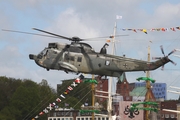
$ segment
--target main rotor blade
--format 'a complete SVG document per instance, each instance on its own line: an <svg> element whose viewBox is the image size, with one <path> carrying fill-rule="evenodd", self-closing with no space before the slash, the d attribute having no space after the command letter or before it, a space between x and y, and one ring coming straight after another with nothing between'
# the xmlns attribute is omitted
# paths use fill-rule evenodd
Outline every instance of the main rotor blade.
<svg viewBox="0 0 180 120"><path fill-rule="evenodd" d="M99 37L90 38L82 39L83 40L89 40L103 38L101 39L106 38L110 38L122 36L130 36L128 35L117 35L113 36L109 36Z"/></svg>
<svg viewBox="0 0 180 120"><path fill-rule="evenodd" d="M56 34L46 31L40 29L34 28L33 29L35 30L49 34L53 35L54 36L66 39L72 41L72 38L67 37Z"/></svg>
<svg viewBox="0 0 180 120"><path fill-rule="evenodd" d="M13 32L26 34L35 35L47 37L58 38L60 37L46 35L39 34L27 32L19 31L12 30L2 29L2 31Z"/></svg>

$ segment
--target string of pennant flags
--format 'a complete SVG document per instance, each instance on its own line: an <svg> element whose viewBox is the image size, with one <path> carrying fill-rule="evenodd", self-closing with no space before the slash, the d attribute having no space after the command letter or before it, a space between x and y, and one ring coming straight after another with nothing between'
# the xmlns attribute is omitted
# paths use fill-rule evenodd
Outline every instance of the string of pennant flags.
<svg viewBox="0 0 180 120"><path fill-rule="evenodd" d="M65 91L61 94L60 95L60 96L56 98L54 102L50 103L46 108L39 112L39 114L38 114L33 118L31 119L33 120L37 119L44 114L49 113L49 111L50 111L56 108L56 105L62 101L62 100L66 98L66 95L70 93L76 86L82 82L82 80L84 77L85 76L81 75L73 81L72 84L67 87Z"/></svg>
<svg viewBox="0 0 180 120"><path fill-rule="evenodd" d="M50 111L56 108L56 105L61 102L62 102L62 100L66 98L66 95L70 93L72 90L73 92L73 89L77 86L79 86L77 85L83 82L86 83L92 83L97 84L97 81L95 80L81 80L85 78L84 77L81 73L81 75L73 81L71 85L69 85L63 93L59 95L60 96L56 98L54 102L50 103L49 106L48 106L40 112L39 113L39 114L35 116L32 120L38 119L38 118L44 114L49 113L49 111ZM67 106L69 105L67 103L64 103L68 105L64 105Z"/></svg>
<svg viewBox="0 0 180 120"><path fill-rule="evenodd" d="M166 28L162 27L164 28L158 28L144 29L146 28L138 29L124 28L123 28L119 30L126 31L132 31L137 33L138 31L143 32L146 34L147 34L149 30L150 32L157 31L164 31L162 32L170 31L174 31L175 33L176 30L180 30L180 26L176 27L174 27Z"/></svg>

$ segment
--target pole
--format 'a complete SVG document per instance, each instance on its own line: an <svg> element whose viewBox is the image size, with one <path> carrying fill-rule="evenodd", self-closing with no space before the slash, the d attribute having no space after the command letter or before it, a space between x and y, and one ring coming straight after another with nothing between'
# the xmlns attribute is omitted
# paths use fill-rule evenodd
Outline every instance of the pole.
<svg viewBox="0 0 180 120"><path fill-rule="evenodd" d="M108 94L109 92L108 97L108 110L107 108L108 112L109 120L112 120L112 98L111 94L112 90L112 82L113 78L111 77L110 77L109 81L109 85ZM115 24L112 38L112 55L116 54L115 53L114 51L115 47L115 35L117 26L116 25L116 21Z"/></svg>
<svg viewBox="0 0 180 120"><path fill-rule="evenodd" d="M146 85L147 91L145 101L149 101L150 100L150 96L151 92L150 94L151 89L151 85L149 79L147 82L146 80ZM147 110L145 110L145 120L149 120L149 111ZM148 45L148 62L150 62L150 48ZM149 71L146 71L146 77L150 77L150 75ZM148 105L144 106L148 108L150 106Z"/></svg>
<svg viewBox="0 0 180 120"><path fill-rule="evenodd" d="M91 84L92 94L92 107L94 111L95 101L95 84L93 83ZM92 112L92 120L94 120L94 112ZM92 80L94 80L94 75L92 75Z"/></svg>

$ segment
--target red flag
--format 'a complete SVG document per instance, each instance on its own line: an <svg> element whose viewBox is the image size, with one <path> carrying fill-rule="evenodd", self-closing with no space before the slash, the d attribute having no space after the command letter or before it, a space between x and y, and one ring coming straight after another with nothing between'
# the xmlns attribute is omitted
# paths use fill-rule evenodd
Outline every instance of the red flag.
<svg viewBox="0 0 180 120"><path fill-rule="evenodd" d="M56 99L57 102L61 102L61 99L59 98Z"/></svg>
<svg viewBox="0 0 180 120"><path fill-rule="evenodd" d="M169 28L173 31L175 31L175 28Z"/></svg>
<svg viewBox="0 0 180 120"><path fill-rule="evenodd" d="M134 28L133 31L137 33L137 32Z"/></svg>
<svg viewBox="0 0 180 120"><path fill-rule="evenodd" d="M68 86L68 90L70 90L70 91L74 89L70 86Z"/></svg>
<svg viewBox="0 0 180 120"><path fill-rule="evenodd" d="M74 81L77 83L79 83L83 81L79 79L81 78L78 78Z"/></svg>
<svg viewBox="0 0 180 120"><path fill-rule="evenodd" d="M165 28L161 28L162 31L166 31L166 29Z"/></svg>
<svg viewBox="0 0 180 120"><path fill-rule="evenodd" d="M40 112L39 115L43 115L44 113L45 112Z"/></svg>
<svg viewBox="0 0 180 120"><path fill-rule="evenodd" d="M64 94L68 94L70 91L69 90L65 90Z"/></svg>

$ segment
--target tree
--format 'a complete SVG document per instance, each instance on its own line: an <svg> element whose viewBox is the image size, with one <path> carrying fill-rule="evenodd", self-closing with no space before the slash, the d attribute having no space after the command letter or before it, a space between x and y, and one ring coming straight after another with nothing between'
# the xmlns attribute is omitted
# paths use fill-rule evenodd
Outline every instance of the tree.
<svg viewBox="0 0 180 120"><path fill-rule="evenodd" d="M38 83L31 81L33 80L25 79L24 80L11 78L4 77L0 77L0 98L3 98L1 99L0 100L0 120L16 120L27 119L31 119L37 115L48 105L47 101L52 101L48 98L52 98L51 99L56 97L56 94L52 88L48 85L47 81L42 81L45 83L41 84L36 84ZM43 115L39 120L42 120L47 118L47 115Z"/></svg>

